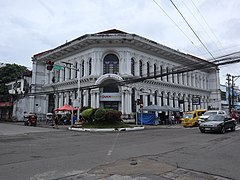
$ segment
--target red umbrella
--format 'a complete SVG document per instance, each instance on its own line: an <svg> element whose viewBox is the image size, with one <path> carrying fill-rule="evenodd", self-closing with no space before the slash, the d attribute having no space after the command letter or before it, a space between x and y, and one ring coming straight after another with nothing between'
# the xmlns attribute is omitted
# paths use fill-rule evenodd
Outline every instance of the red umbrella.
<svg viewBox="0 0 240 180"><path fill-rule="evenodd" d="M64 106L54 109L54 111L69 111L78 110L78 108L74 108L66 104L64 104Z"/></svg>

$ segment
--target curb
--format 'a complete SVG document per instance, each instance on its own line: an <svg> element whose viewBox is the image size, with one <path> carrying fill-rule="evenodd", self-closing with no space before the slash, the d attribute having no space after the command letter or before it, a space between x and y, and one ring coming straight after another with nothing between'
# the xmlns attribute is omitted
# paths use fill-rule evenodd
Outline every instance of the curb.
<svg viewBox="0 0 240 180"><path fill-rule="evenodd" d="M126 128L111 128L105 129L89 128L82 128L70 127L67 129L74 131L89 132L115 132L126 131L130 131L143 130L145 129L144 127L140 127Z"/></svg>

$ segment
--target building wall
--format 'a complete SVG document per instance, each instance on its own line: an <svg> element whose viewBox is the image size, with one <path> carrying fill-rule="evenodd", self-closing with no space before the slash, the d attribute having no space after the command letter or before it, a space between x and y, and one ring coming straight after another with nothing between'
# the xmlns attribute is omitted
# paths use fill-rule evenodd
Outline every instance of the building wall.
<svg viewBox="0 0 240 180"><path fill-rule="evenodd" d="M169 72L183 65L182 63L158 56L149 51L142 51L128 45L110 44L105 44L97 44L93 46L74 53L70 53L62 58L56 58L54 65L66 66L60 70L53 69L52 71L48 71L46 67L46 61L36 60L33 63L33 91L35 95L31 97L30 109L35 112L40 108L35 105L41 105L41 113L48 113L49 99L50 94L54 95L54 100L55 108L74 101L78 96L78 78L80 77L81 94L80 96L81 106L90 106L96 108L103 106L105 100L101 99L106 94L102 93L102 89L97 87L92 89L81 89L84 87L92 85L99 85L110 80L114 82L128 78L141 78L140 67L140 62L142 62L142 76L154 75L154 68L157 74ZM116 100L118 103L118 109L124 114L130 114L133 110L133 105L137 99L143 97L144 107L151 103L161 105L167 105L175 107L179 107L184 111L196 109L206 109L210 106L216 109L221 109L219 85L219 78L217 70L206 71L204 70L196 70L187 72L160 77L142 82L124 85L119 87L119 92L113 96L106 96L110 101L114 101L110 98L121 98ZM104 57L109 54L113 54L117 56L119 60L119 73L115 74L103 74L103 67ZM200 97L200 105L193 105L192 97ZM134 60L134 74L132 74L131 63ZM179 103L179 100L183 100L184 103ZM132 96L135 90L134 97Z"/></svg>

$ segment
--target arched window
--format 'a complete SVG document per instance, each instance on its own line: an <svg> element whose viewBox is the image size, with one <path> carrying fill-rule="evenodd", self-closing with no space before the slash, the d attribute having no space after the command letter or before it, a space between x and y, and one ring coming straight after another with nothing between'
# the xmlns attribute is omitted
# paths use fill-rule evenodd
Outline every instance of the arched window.
<svg viewBox="0 0 240 180"><path fill-rule="evenodd" d="M175 100L175 98L176 94L174 92L173 96L173 100L172 98L173 102L173 107L176 107Z"/></svg>
<svg viewBox="0 0 240 180"><path fill-rule="evenodd" d="M158 104L157 91L155 91L154 96L155 105L157 105Z"/></svg>
<svg viewBox="0 0 240 180"><path fill-rule="evenodd" d="M84 69L85 71L84 66L84 59L82 62L82 66L81 75L83 78L84 74Z"/></svg>
<svg viewBox="0 0 240 180"><path fill-rule="evenodd" d="M141 78L143 75L143 64L141 60L139 62L139 74Z"/></svg>
<svg viewBox="0 0 240 180"><path fill-rule="evenodd" d="M133 58L131 58L131 73L134 77L135 73L135 62Z"/></svg>
<svg viewBox="0 0 240 180"><path fill-rule="evenodd" d="M160 69L160 74L162 75L163 73L163 66L161 64ZM161 75L160 79L161 78L162 81L163 79L163 77Z"/></svg>
<svg viewBox="0 0 240 180"><path fill-rule="evenodd" d="M151 76L150 75L150 65L148 61L147 63L147 77Z"/></svg>
<svg viewBox="0 0 240 180"><path fill-rule="evenodd" d="M172 68L172 83L175 83L174 74L174 68Z"/></svg>
<svg viewBox="0 0 240 180"><path fill-rule="evenodd" d="M169 107L170 103L170 93L168 91L167 96L167 104Z"/></svg>
<svg viewBox="0 0 240 180"><path fill-rule="evenodd" d="M157 66L158 65L154 64L154 75L156 80L157 78L156 79L157 72Z"/></svg>
<svg viewBox="0 0 240 180"><path fill-rule="evenodd" d="M164 92L161 92L161 104L163 107L164 103Z"/></svg>
<svg viewBox="0 0 240 180"><path fill-rule="evenodd" d="M88 92L88 106L91 107L91 93L89 89Z"/></svg>
<svg viewBox="0 0 240 180"><path fill-rule="evenodd" d="M89 75L91 75L92 69L92 59L90 57L89 62Z"/></svg>
<svg viewBox="0 0 240 180"><path fill-rule="evenodd" d="M169 74L169 68L167 66L166 69L167 77L166 75L167 80L166 78L167 82L169 82L169 77L168 72Z"/></svg>
<svg viewBox="0 0 240 180"><path fill-rule="evenodd" d="M109 54L104 57L103 66L103 70L104 74L109 74L107 73L116 74L119 72L119 60L117 56L113 54Z"/></svg>
<svg viewBox="0 0 240 180"><path fill-rule="evenodd" d="M75 78L77 78L78 71L76 69L75 72ZM75 62L75 68L78 69L78 64L79 63Z"/></svg>
<svg viewBox="0 0 240 180"><path fill-rule="evenodd" d="M147 95L147 102L148 106L152 104L151 100L150 97L151 99L150 95L151 94Z"/></svg>
<svg viewBox="0 0 240 180"><path fill-rule="evenodd" d="M131 96L132 106L132 112L136 112L136 108L135 95L135 90L133 87Z"/></svg>

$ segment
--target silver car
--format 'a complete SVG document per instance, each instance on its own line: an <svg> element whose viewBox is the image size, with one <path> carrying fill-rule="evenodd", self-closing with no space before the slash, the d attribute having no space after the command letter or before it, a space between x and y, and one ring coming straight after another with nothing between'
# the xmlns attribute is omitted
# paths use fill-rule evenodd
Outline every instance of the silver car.
<svg viewBox="0 0 240 180"><path fill-rule="evenodd" d="M227 131L225 130L232 129L230 130L235 131L236 124L237 124L236 120L224 115L213 115L209 117L207 121L200 124L199 127L199 128L202 133L209 132L219 132L224 134Z"/></svg>

